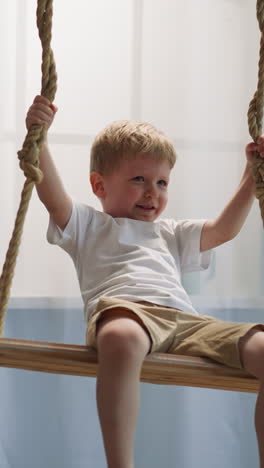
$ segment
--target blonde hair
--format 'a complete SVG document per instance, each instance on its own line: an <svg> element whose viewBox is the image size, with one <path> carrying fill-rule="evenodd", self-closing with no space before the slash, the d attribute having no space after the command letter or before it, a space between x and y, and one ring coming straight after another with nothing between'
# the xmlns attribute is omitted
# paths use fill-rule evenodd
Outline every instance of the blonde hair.
<svg viewBox="0 0 264 468"><path fill-rule="evenodd" d="M96 136L91 149L90 168L90 172L98 172L103 175L109 174L118 168L124 159L133 159L137 154L145 155L160 161L168 160L171 170L174 166L176 161L176 154L173 145L166 136L152 125L147 123L130 120L120 120L112 123L104 129Z"/></svg>

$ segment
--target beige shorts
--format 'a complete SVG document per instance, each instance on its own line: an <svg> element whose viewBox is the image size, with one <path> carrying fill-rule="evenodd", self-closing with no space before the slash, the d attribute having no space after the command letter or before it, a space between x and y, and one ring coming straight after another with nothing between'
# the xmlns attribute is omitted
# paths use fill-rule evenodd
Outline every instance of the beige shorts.
<svg viewBox="0 0 264 468"><path fill-rule="evenodd" d="M104 311L121 307L137 315L144 325L148 332L151 339L151 344L150 353L155 352L186 355L201 357L206 357L231 367L242 368L238 346L239 339L243 336L251 329L257 326L264 330L264 325L251 323L240 323L223 321L206 315L196 315L184 312L174 308L166 307L145 302L131 302L117 298L101 297L94 312L88 321L86 337L87 344L97 349L96 338L96 325Z"/></svg>

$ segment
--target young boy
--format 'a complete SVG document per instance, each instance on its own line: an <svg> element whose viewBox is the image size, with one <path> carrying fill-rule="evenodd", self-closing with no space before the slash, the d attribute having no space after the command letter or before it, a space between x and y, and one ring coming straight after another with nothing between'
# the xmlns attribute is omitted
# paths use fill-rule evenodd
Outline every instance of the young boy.
<svg viewBox="0 0 264 468"><path fill-rule="evenodd" d="M157 219L166 207L170 174L176 160L174 148L168 139L151 125L132 121L119 121L109 126L96 137L91 152L90 180L94 194L99 198L103 208L103 213L85 205L74 203L65 191L51 158L46 141L40 155L40 167L44 174L43 181L37 187L38 195L50 214L48 241L60 246L71 255L77 271L87 319L87 343L98 350L97 404L108 468L134 468L133 451L136 422L139 405L139 380L142 363L147 354L155 351L208 357L230 366L244 368L260 380L261 386L256 408L256 430L258 439L261 468L264 468L264 327L260 324L232 323L198 315L181 283L181 274L188 271L197 271L208 267L211 249L231 240L238 234L251 208L254 198L254 183L251 170L255 150L264 157L264 138L260 138L258 144L251 143L246 146L247 163L239 186L229 203L215 220L189 220ZM37 95L28 112L26 120L27 129L34 124L51 125L57 109L44 98Z"/></svg>

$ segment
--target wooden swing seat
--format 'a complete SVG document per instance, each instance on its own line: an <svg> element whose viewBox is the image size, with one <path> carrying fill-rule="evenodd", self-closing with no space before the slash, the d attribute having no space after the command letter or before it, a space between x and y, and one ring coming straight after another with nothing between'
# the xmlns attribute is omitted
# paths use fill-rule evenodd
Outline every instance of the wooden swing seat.
<svg viewBox="0 0 264 468"><path fill-rule="evenodd" d="M242 392L257 393L259 389L259 381L244 370L233 369L204 358L158 353L152 353L145 358L142 369L140 381L155 384L185 386L229 390ZM97 373L97 353L92 347L79 345L0 338L0 366L34 371L61 374L96 377Z"/></svg>

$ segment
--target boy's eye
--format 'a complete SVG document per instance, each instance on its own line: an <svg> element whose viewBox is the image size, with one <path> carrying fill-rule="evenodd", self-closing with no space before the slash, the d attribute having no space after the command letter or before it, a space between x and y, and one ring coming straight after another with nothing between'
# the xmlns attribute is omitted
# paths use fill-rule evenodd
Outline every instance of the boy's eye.
<svg viewBox="0 0 264 468"><path fill-rule="evenodd" d="M160 180L159 179L158 184L163 186L165 187L169 184L164 180ZM144 181L144 177L142 176L137 176L132 180L140 181Z"/></svg>
<svg viewBox="0 0 264 468"><path fill-rule="evenodd" d="M159 182L158 183L164 186L167 186L168 185L166 181L164 180L159 180Z"/></svg>

